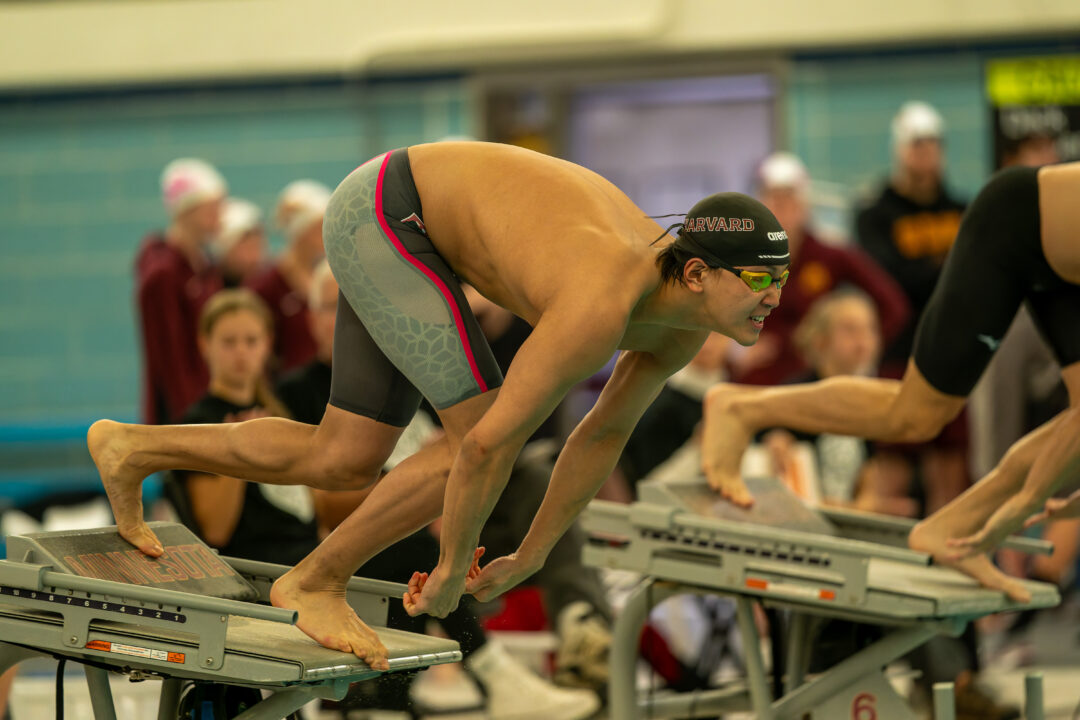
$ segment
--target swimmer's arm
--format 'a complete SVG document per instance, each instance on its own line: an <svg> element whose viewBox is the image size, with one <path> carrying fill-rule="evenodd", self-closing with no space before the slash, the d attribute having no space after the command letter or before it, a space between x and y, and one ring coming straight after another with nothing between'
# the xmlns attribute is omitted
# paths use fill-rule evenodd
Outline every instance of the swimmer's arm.
<svg viewBox="0 0 1080 720"><path fill-rule="evenodd" d="M616 351L624 326L611 320L613 313L604 311L602 302L576 302L571 308L548 310L515 356L496 399L464 439L452 466L445 493L439 570L463 578L471 565L480 531L505 487L514 463L525 442L554 410L571 387L589 377L605 365Z"/></svg>
<svg viewBox="0 0 1080 720"><path fill-rule="evenodd" d="M523 566L534 571L542 567L553 546L566 531L613 471L631 433L640 418L659 393L668 377L691 359L701 343L696 342L681 352L672 352L665 358L642 352L624 352L620 357L596 404L571 434L558 459L542 504L516 554Z"/></svg>

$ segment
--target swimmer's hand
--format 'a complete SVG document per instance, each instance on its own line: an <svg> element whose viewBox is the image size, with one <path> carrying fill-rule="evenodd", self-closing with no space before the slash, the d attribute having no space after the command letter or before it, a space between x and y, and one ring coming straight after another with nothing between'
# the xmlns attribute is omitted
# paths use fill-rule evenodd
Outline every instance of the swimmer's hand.
<svg viewBox="0 0 1080 720"><path fill-rule="evenodd" d="M997 547L1014 531L1022 526L1025 518L1031 515L1030 506L1025 506L1026 500L1015 494L992 514L981 529L969 536L947 539L945 558L953 562L989 552Z"/></svg>
<svg viewBox="0 0 1080 720"><path fill-rule="evenodd" d="M535 573L540 568L527 565L515 553L497 558L488 564L475 576L470 576L466 584L466 592L471 593L479 602L487 602L497 597L521 583Z"/></svg>
<svg viewBox="0 0 1080 720"><path fill-rule="evenodd" d="M403 595L403 606L407 613L414 617L424 613L437 617L444 617L455 610L465 589L463 585L451 598L452 589L444 588L437 567L430 573L415 571L408 584L408 589ZM479 547L474 552L474 558L466 576L466 580L474 578L480 574L479 561L485 551L485 547Z"/></svg>
<svg viewBox="0 0 1080 720"><path fill-rule="evenodd" d="M1066 498L1051 498L1047 500L1043 509L1030 517L1025 521L1024 528L1029 528L1041 522L1080 517L1080 489Z"/></svg>

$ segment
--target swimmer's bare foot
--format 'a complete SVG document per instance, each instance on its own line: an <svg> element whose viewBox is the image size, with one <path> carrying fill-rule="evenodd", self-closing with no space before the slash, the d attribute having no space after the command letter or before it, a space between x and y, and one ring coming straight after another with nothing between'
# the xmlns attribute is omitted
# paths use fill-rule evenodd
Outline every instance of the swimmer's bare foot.
<svg viewBox="0 0 1080 720"><path fill-rule="evenodd" d="M709 486L730 502L739 507L748 508L753 504L753 498L740 475L725 475L714 471L706 473Z"/></svg>
<svg viewBox="0 0 1080 720"><path fill-rule="evenodd" d="M133 447L128 426L108 420L99 420L90 427L87 436L88 449L99 473L110 503L119 533L123 538L146 554L155 557L163 554L161 543L144 521L141 497L142 481L148 473L139 471L131 461Z"/></svg>
<svg viewBox="0 0 1080 720"><path fill-rule="evenodd" d="M752 432L746 425L740 415L737 401L741 393L737 385L719 384L709 389L704 400L704 415L702 441L702 456L703 470L710 487L737 506L748 507L754 502L742 478L740 470L742 457L753 436Z"/></svg>
<svg viewBox="0 0 1080 720"><path fill-rule="evenodd" d="M359 619L352 607L346 602L344 588L315 588L302 578L300 572L295 568L276 580L271 588L270 595L271 604L276 607L297 610L299 614L297 624L298 628L321 645L330 649L353 653L375 670L389 671L388 652L376 633Z"/></svg>
<svg viewBox="0 0 1080 720"><path fill-rule="evenodd" d="M956 569L972 577L982 585L988 588L1004 592L1013 602L1028 603L1032 600L1030 593L1019 579L1008 576L995 566L987 555L975 555L958 560L952 559L955 555L947 545L949 534L936 519L936 515L915 525L909 536L908 544L911 549L927 553L933 556L936 563Z"/></svg>

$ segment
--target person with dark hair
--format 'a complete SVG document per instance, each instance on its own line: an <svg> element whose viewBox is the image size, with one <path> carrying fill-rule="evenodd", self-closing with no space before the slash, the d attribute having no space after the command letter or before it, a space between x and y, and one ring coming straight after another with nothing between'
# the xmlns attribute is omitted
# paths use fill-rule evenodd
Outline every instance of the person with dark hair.
<svg viewBox="0 0 1080 720"><path fill-rule="evenodd" d="M1000 147L1001 157L1000 167L1022 166L1027 167L1038 167L1059 163L1062 158L1057 146L1058 138L1057 133L1047 130L1026 132L1015 136L1011 136L1003 140Z"/></svg>
<svg viewBox="0 0 1080 720"><path fill-rule="evenodd" d="M345 581L366 558L443 514L440 561L431 573L416 572L403 599L410 614L447 615L466 590L484 602L532 576L610 473L630 432L667 377L695 356L710 331L721 332L746 345L755 342L786 281L789 256L785 231L761 202L737 193L716 193L695 204L672 239L610 182L583 167L521 149L492 143L425 144L386 153L354 170L333 193L323 224L324 248L343 297L336 321L331 399L319 427L268 417L221 429L214 426L149 427L100 421L90 428L87 441L111 502L120 534L149 555L161 554L160 544L143 519L139 492L145 475L175 466L274 484L307 483L330 490L373 484L423 396L436 408L446 435L396 467L316 551L274 584L271 602L299 610L298 627L326 646L356 653L378 669L387 667L385 650L344 601ZM618 351L623 351L597 404L570 435L556 463L545 497L517 551L475 568L480 530L506 485L521 448L574 384L593 374ZM463 281L534 327L503 378L461 290Z"/></svg>
<svg viewBox="0 0 1080 720"><path fill-rule="evenodd" d="M169 477L167 492L183 521L208 543L226 555L292 565L309 553L318 543L311 489L295 485L274 486L252 483L236 477L176 470ZM248 289L222 290L209 299L200 316L198 345L211 373L207 393L186 410L183 423L231 423L256 417L288 417L288 412L272 392L265 375L272 339L272 319L266 305Z"/></svg>

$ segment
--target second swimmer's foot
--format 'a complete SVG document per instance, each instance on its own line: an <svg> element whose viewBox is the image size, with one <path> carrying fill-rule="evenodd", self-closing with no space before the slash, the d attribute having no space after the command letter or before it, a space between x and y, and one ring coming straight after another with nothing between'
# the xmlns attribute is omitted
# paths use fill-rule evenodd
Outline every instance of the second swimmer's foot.
<svg viewBox="0 0 1080 720"><path fill-rule="evenodd" d="M734 504L743 507L748 507L754 502L741 476L742 457L753 436L738 412L738 399L743 393L739 386L723 383L710 388L705 397L703 427L701 440L702 464L709 486Z"/></svg>
<svg viewBox="0 0 1080 720"><path fill-rule="evenodd" d="M129 438L128 426L108 420L99 420L90 427L87 436L88 449L97 468L110 503L119 533L123 538L146 554L156 557L163 553L161 543L143 519L141 488L145 475L133 466L130 460L133 448Z"/></svg>
<svg viewBox="0 0 1080 720"><path fill-rule="evenodd" d="M747 508L753 504L753 498L741 476L737 475L733 476L719 473L706 473L707 480L711 488L733 504L740 507Z"/></svg>
<svg viewBox="0 0 1080 720"><path fill-rule="evenodd" d="M277 579L270 590L270 603L276 607L297 610L299 614L296 627L324 647L343 652L350 652L366 662L374 670L389 671L388 651L374 631L359 619L355 612L345 599L344 590L307 590L295 569Z"/></svg>

